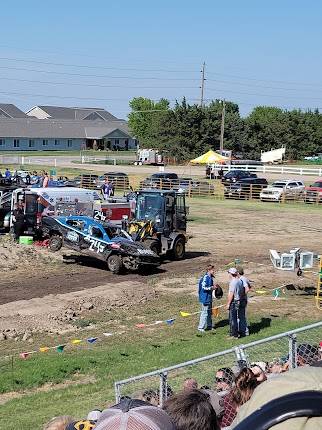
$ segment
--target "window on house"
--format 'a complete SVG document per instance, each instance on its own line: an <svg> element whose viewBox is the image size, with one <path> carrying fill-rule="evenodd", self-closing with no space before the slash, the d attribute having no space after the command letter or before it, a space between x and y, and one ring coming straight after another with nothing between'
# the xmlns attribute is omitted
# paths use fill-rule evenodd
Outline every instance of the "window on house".
<svg viewBox="0 0 322 430"><path fill-rule="evenodd" d="M114 141L115 145L119 145L119 139L115 139Z"/></svg>
<svg viewBox="0 0 322 430"><path fill-rule="evenodd" d="M0 139L0 146L4 146L5 144L5 139Z"/></svg>
<svg viewBox="0 0 322 430"><path fill-rule="evenodd" d="M68 139L67 142L67 147L72 147L72 142L73 144L72 139Z"/></svg>
<svg viewBox="0 0 322 430"><path fill-rule="evenodd" d="M19 139L14 139L13 144L14 148L19 148L20 144L20 143Z"/></svg>
<svg viewBox="0 0 322 430"><path fill-rule="evenodd" d="M48 146L48 140L46 139L44 139L42 144L44 145L42 146Z"/></svg>
<svg viewBox="0 0 322 430"><path fill-rule="evenodd" d="M60 140L56 139L55 142L55 146L61 145L60 144Z"/></svg>
<svg viewBox="0 0 322 430"><path fill-rule="evenodd" d="M30 139L29 142L28 147L29 145L29 148L35 147L35 141L32 139Z"/></svg>

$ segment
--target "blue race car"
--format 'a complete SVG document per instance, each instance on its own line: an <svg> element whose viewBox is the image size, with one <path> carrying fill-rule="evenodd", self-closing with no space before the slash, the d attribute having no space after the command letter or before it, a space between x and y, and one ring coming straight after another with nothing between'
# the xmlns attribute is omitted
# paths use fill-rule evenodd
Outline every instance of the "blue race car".
<svg viewBox="0 0 322 430"><path fill-rule="evenodd" d="M146 248L140 243L134 242L130 236L124 231L114 225L98 221L86 216L70 216L66 217L43 217L42 222L42 233L44 237L49 239L49 249L56 252L64 246L107 262L107 267L114 273L119 273L123 267L129 270L137 270L140 266L151 265L158 266L160 262L158 255L151 250Z"/></svg>

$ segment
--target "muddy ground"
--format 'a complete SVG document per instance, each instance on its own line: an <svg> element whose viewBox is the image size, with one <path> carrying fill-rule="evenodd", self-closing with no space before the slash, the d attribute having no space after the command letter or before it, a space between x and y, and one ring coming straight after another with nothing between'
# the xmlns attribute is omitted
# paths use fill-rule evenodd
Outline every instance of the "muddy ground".
<svg viewBox="0 0 322 430"><path fill-rule="evenodd" d="M269 289L282 285L294 285L298 291L307 292L309 300L305 300L305 307L308 311L307 318L319 315L310 292L316 283L316 273L312 271L299 279L294 273L276 271L271 265L268 255L268 249L287 251L295 246L321 253L321 211L301 208L273 206L269 204L260 207L249 202L215 202L206 200L194 200L190 205L189 234L192 236L187 245L187 257L184 261L174 262L164 262L160 268L146 275L136 274L113 275L107 271L104 263L64 250L54 254L40 247L28 247L14 244L6 237L0 237L0 332L11 330L13 336L22 336L26 330L60 333L71 329L70 318L82 318L94 309L107 311L114 307L143 303L161 292L196 294L196 279L209 262L214 262L219 271L217 278L222 285L227 285L227 276L225 266L237 258L242 261L247 275L254 281L254 289ZM265 295L253 298L254 306L265 308L271 306L271 296Z"/></svg>

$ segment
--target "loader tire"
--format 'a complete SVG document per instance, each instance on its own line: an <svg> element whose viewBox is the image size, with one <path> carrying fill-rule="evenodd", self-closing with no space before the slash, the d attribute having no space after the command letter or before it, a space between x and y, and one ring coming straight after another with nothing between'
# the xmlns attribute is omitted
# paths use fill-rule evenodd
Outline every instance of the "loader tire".
<svg viewBox="0 0 322 430"><path fill-rule="evenodd" d="M172 250L172 256L174 260L181 260L184 258L185 254L185 242L184 238L180 237L176 239Z"/></svg>

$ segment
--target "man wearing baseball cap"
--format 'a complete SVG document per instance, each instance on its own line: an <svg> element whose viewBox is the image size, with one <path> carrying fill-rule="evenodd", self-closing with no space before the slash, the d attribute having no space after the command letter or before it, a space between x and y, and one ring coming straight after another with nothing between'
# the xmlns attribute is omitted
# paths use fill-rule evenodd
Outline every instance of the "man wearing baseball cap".
<svg viewBox="0 0 322 430"><path fill-rule="evenodd" d="M235 268L231 268L228 270L229 278L230 278L228 295L227 304L227 310L229 310L230 336L234 338L242 337L246 335L246 313L247 297L245 289L243 282L239 278L238 270Z"/></svg>
<svg viewBox="0 0 322 430"><path fill-rule="evenodd" d="M163 410L146 402L134 399L124 399L121 403L103 411L96 425L95 430L137 430L141 429L148 430L175 430L175 426L167 413Z"/></svg>

